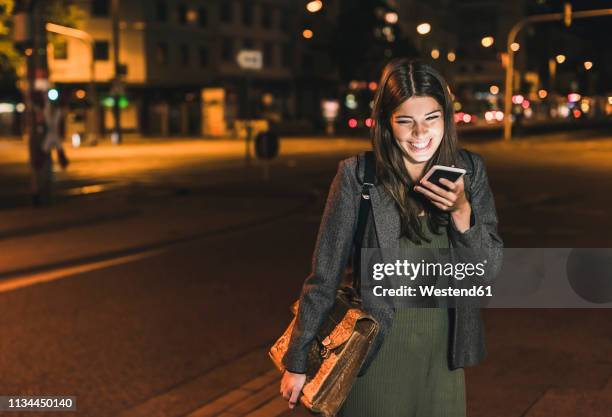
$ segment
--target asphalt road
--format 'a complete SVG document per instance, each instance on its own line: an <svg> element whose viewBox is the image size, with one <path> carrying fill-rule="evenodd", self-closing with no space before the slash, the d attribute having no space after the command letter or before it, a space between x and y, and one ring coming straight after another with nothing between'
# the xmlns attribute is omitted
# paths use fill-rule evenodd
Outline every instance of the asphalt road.
<svg viewBox="0 0 612 417"><path fill-rule="evenodd" d="M160 397L252 352L267 347L287 324L289 304L294 300L308 271L315 236L328 187L340 159L367 147L367 142L352 140L300 140L286 143L283 156L270 165L270 181L262 181L263 165L244 168L239 144L212 148L192 143L130 145L120 149L105 147L71 152L72 165L66 173L59 173L58 201L54 207L36 210L24 207L27 179L20 147L12 143L0 161L3 206L0 215L0 395L76 395L79 416L113 416ZM466 146L484 155L499 214L501 234L507 247L610 247L612 196L604 191L612 189L612 139L583 137L577 140L560 135L537 141L470 143ZM468 407L472 416L521 416L552 387L602 388L612 373L611 311L603 310L490 310L485 312L490 358L486 364L468 371ZM220 393L251 379L250 371L228 371L216 384ZM191 393L177 417L206 403L211 392Z"/></svg>

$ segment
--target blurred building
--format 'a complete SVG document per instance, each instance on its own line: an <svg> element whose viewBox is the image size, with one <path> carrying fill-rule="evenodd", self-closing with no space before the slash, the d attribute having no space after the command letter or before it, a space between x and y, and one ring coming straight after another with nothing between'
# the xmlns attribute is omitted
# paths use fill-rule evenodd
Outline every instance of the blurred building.
<svg viewBox="0 0 612 417"><path fill-rule="evenodd" d="M244 117L265 118L286 129L297 123L302 131L320 123L320 98L332 94L337 84L334 67L327 44L333 32L333 2L320 13L311 16L305 9L305 2L299 0L121 0L120 5L120 38L119 59L124 69L122 77L122 128L150 135L192 135L221 136L233 134L233 129ZM50 77L65 98L72 102L85 101L91 56L95 59L95 78L101 103L108 106L114 72L113 57L111 0L79 0L86 16L80 27L94 38L93 52L82 40L67 38L49 53ZM241 49L260 50L263 56L263 69L246 72L238 66L236 56ZM113 124L110 108L106 108L103 120L107 129ZM301 33L308 28L315 34L307 40Z"/></svg>

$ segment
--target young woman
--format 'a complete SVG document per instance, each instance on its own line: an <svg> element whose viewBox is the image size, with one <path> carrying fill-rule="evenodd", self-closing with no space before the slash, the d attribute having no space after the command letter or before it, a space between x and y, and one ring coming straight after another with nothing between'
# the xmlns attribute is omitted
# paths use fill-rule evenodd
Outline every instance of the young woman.
<svg viewBox="0 0 612 417"><path fill-rule="evenodd" d="M503 243L497 231L497 215L483 160L479 155L458 148L450 89L441 75L431 67L418 61L395 58L384 67L374 102L371 133L376 162L376 184L370 191L371 210L362 247L441 248L489 248L489 266L494 273L500 268ZM339 414L344 417L460 417L466 414L463 367L478 364L485 356L483 327L478 306L459 304L452 308L401 308L377 309L371 312L382 327ZM323 319L331 307L351 250L358 250L353 243L364 168L364 153L342 161L332 184L320 226L313 258L313 268L302 289L297 319L288 350L283 359L286 370L281 380L280 393L294 407L304 384L307 353ZM465 168L468 173L455 183L441 180L447 190L421 179L429 168L435 164Z"/></svg>

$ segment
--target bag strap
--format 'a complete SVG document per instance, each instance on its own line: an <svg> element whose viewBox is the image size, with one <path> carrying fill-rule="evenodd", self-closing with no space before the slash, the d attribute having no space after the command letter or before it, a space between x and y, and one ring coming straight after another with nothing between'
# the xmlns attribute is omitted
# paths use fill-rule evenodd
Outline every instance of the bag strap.
<svg viewBox="0 0 612 417"><path fill-rule="evenodd" d="M371 208L370 193L369 189L374 186L375 176L375 156L373 151L366 151L364 161L365 167L364 181L362 185L362 190L358 214L357 227L354 238L356 249L357 262L360 262L361 256L361 249L366 225ZM353 273L353 289L354 287L358 292L360 288L360 281Z"/></svg>

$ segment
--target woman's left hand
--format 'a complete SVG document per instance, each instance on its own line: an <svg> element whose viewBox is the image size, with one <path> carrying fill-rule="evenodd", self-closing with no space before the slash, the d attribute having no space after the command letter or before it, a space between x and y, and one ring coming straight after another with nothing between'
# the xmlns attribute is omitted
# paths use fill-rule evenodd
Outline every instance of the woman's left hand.
<svg viewBox="0 0 612 417"><path fill-rule="evenodd" d="M451 218L456 228L460 233L464 233L470 228L471 210L471 206L465 194L465 186L463 176L454 183L441 177L440 182L448 188L448 191L426 180L420 180L420 185L416 185L414 189L428 197L434 205L444 211L450 212Z"/></svg>
<svg viewBox="0 0 612 417"><path fill-rule="evenodd" d="M452 182L444 178L440 178L440 183L449 188L446 190L426 180L422 180L414 187L415 191L422 193L437 207L444 211L452 212L459 211L466 211L469 207L469 203L465 194L464 183L463 176L456 182Z"/></svg>

